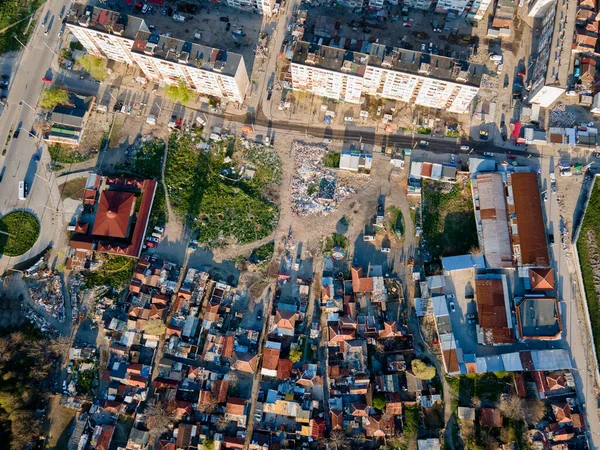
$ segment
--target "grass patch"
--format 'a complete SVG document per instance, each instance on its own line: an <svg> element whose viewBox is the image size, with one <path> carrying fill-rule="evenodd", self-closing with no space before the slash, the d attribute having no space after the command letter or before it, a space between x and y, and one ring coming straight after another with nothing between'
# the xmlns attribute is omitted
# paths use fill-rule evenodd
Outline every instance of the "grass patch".
<svg viewBox="0 0 600 450"><path fill-rule="evenodd" d="M200 211L197 229L199 233L198 240L210 247L217 246L224 240L231 241L241 244L253 242L266 237L274 230L278 222L278 210L276 206L254 195L243 187L231 186L223 182L217 181L210 184L204 191L199 205Z"/></svg>
<svg viewBox="0 0 600 450"><path fill-rule="evenodd" d="M465 254L478 248L478 241L470 187L468 183L463 187L459 184L454 184L450 192L442 192L444 184L437 182L423 180L423 243L427 260L435 260L441 257Z"/></svg>
<svg viewBox="0 0 600 450"><path fill-rule="evenodd" d="M579 255L579 261L582 273L593 337L597 355L600 355L600 302L594 280L598 273L599 267L597 264L598 252L600 248L600 187L598 183L594 182L588 205L582 225L577 243L577 247Z"/></svg>
<svg viewBox="0 0 600 450"><path fill-rule="evenodd" d="M322 161L324 166L330 168L339 168L340 165L341 155L340 153L332 152L325 154Z"/></svg>
<svg viewBox="0 0 600 450"><path fill-rule="evenodd" d="M55 165L70 164L82 162L86 161L91 159L91 155L87 154L83 154L77 150L66 147L56 143L49 146L48 150L50 154L52 162Z"/></svg>
<svg viewBox="0 0 600 450"><path fill-rule="evenodd" d="M0 254L12 257L22 255L33 247L39 236L40 230L40 226L37 218L28 212L20 211L15 211L6 215L0 219L0 248Z"/></svg>
<svg viewBox="0 0 600 450"><path fill-rule="evenodd" d="M254 178L247 184L260 188L270 184L278 184L281 179L281 161L276 151L268 147L260 145L254 145L243 154L243 158L254 166L256 170Z"/></svg>
<svg viewBox="0 0 600 450"><path fill-rule="evenodd" d="M135 265L137 259L115 255L105 254L100 256L104 263L102 269L95 271L88 271L84 273L84 282L87 288L91 288L97 286L107 286L117 290L121 290L129 284Z"/></svg>
<svg viewBox="0 0 600 450"><path fill-rule="evenodd" d="M389 228L393 231L400 237L404 235L405 227L404 220L402 212L400 208L395 206L391 206L388 211L390 216Z"/></svg>
<svg viewBox="0 0 600 450"><path fill-rule="evenodd" d="M31 34L35 27L35 20L28 27L29 21L29 16L35 12L44 2L41 0L34 0L28 1L10 2L6 1L0 2L0 31L10 26L12 27L0 34L0 55L10 51L21 51L22 47L18 40L26 44Z"/></svg>
<svg viewBox="0 0 600 450"><path fill-rule="evenodd" d="M419 134L427 135L431 134L432 131L431 128L427 127L419 127L416 129L416 133Z"/></svg>
<svg viewBox="0 0 600 450"><path fill-rule="evenodd" d="M456 130L449 130L446 132L446 136L453 138L456 138L460 136L460 132Z"/></svg>
<svg viewBox="0 0 600 450"><path fill-rule="evenodd" d="M151 230L156 226L164 227L168 221L169 218L168 211L164 189L162 183L158 183L157 186L153 204L149 217L148 225L148 229Z"/></svg>
<svg viewBox="0 0 600 450"><path fill-rule="evenodd" d="M106 63L105 58L98 57L86 54L79 58L77 61L83 68L86 71L97 81L104 81L107 76Z"/></svg>
<svg viewBox="0 0 600 450"><path fill-rule="evenodd" d="M499 399L500 395L504 390L507 384L512 384L512 375L504 373L487 373L482 375L466 375L455 377L446 376L446 380L450 388L451 393L457 404L452 406L470 406L474 400L480 401L484 406L495 404Z"/></svg>
<svg viewBox="0 0 600 450"><path fill-rule="evenodd" d="M79 200L83 198L83 195L87 179L88 178L83 177L70 180L60 185L59 189L61 193L61 199L65 199L70 198L70 199Z"/></svg>
<svg viewBox="0 0 600 450"><path fill-rule="evenodd" d="M278 210L276 206L264 199L259 189L266 178L255 182L231 182L223 180L219 175L223 165L222 152L205 152L196 148L196 141L190 136L177 133L172 133L168 144L169 148L165 168L165 181L171 206L176 213L187 220L189 224L196 228L200 242L210 247L214 247L226 242L243 244L259 240L269 235L276 227L278 220ZM269 170L264 166L265 177ZM272 179L274 175L266 177Z"/></svg>
<svg viewBox="0 0 600 450"><path fill-rule="evenodd" d="M161 179L162 164L165 148L165 142L160 139L153 139L148 141L142 142L134 152L132 160L132 165L134 166L134 170L144 178L157 180Z"/></svg>
<svg viewBox="0 0 600 450"><path fill-rule="evenodd" d="M250 262L254 264L259 264L266 261L270 260L272 257L274 252L275 246L273 241L257 248L252 251L249 257Z"/></svg>

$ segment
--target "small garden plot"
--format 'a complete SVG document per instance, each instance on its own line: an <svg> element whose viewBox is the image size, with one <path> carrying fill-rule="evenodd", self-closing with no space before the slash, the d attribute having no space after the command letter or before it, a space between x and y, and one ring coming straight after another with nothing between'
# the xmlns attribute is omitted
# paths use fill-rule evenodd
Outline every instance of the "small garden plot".
<svg viewBox="0 0 600 450"><path fill-rule="evenodd" d="M462 185L458 183L453 185L448 191L449 184L423 180L422 193L423 231L422 243L424 248L426 261L436 260L441 257L465 254L478 249L478 242L472 198L469 184Z"/></svg>

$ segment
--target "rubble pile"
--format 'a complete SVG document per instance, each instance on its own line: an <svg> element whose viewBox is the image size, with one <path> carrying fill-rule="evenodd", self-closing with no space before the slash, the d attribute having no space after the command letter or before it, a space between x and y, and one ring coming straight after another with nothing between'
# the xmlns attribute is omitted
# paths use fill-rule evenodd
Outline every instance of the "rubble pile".
<svg viewBox="0 0 600 450"><path fill-rule="evenodd" d="M65 319L65 305L63 295L63 284L60 275L56 275L52 270L47 270L42 273L38 271L37 283L28 289L30 297L35 304L45 309L47 313L62 323Z"/></svg>
<svg viewBox="0 0 600 450"><path fill-rule="evenodd" d="M577 117L573 112L567 111L565 105L559 102L554 106L550 112L550 116L549 121L551 127L555 127L568 128L574 126L577 121Z"/></svg>
<svg viewBox="0 0 600 450"><path fill-rule="evenodd" d="M322 162L323 157L328 151L327 147L321 144L310 144L295 140L294 147L296 169L292 181L290 191L292 199L292 212L300 216L321 215L326 215L335 210L339 203L356 192L354 188L337 178L335 171L325 168Z"/></svg>
<svg viewBox="0 0 600 450"><path fill-rule="evenodd" d="M59 333L57 329L50 324L46 319L39 314L34 311L25 305L24 310L24 315L27 319L32 324L41 331L51 337L57 337Z"/></svg>

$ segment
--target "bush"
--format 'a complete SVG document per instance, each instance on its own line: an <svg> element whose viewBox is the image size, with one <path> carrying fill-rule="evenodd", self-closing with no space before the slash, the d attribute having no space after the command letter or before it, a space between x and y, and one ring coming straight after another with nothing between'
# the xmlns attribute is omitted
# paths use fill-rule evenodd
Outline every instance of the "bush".
<svg viewBox="0 0 600 450"><path fill-rule="evenodd" d="M325 154L322 161L324 166L330 168L339 168L341 158L341 154L339 153L331 152L326 154Z"/></svg>
<svg viewBox="0 0 600 450"><path fill-rule="evenodd" d="M97 81L101 81L105 80L107 76L106 65L106 60L103 58L90 55L84 55L78 59L78 63Z"/></svg>
<svg viewBox="0 0 600 450"><path fill-rule="evenodd" d="M69 46L72 51L80 50L84 50L84 48L82 44L78 41L71 41L69 45Z"/></svg>
<svg viewBox="0 0 600 450"><path fill-rule="evenodd" d="M179 83L175 85L170 85L166 86L165 91L166 97L175 102L179 102L183 104L187 104L193 97L194 93L183 81L179 81Z"/></svg>
<svg viewBox="0 0 600 450"><path fill-rule="evenodd" d="M55 88L43 89L39 102L40 106L47 109L52 109L57 106L63 105L67 105L70 103L68 93L65 89Z"/></svg>
<svg viewBox="0 0 600 450"><path fill-rule="evenodd" d="M0 247L0 254L12 257L21 255L31 249L38 239L40 231L40 226L38 220L30 213L22 211L14 211L0 218Z"/></svg>
<svg viewBox="0 0 600 450"><path fill-rule="evenodd" d="M434 366L431 366L418 359L414 359L411 364L412 370L415 376L423 380L430 380L434 378L436 374L436 370Z"/></svg>
<svg viewBox="0 0 600 450"><path fill-rule="evenodd" d="M386 401L385 394L381 392L379 392L374 395L373 400L373 407L381 411L383 411L386 405Z"/></svg>
<svg viewBox="0 0 600 450"><path fill-rule="evenodd" d="M298 346L297 346L290 350L289 358L292 363L296 363L300 361L302 359L302 355L303 353L301 348L299 344Z"/></svg>
<svg viewBox="0 0 600 450"><path fill-rule="evenodd" d="M416 133L419 134L429 135L432 131L431 128L427 127L419 127L416 129Z"/></svg>
<svg viewBox="0 0 600 450"><path fill-rule="evenodd" d="M56 143L49 146L48 149L51 159L53 163L64 164L70 164L82 162L89 160L92 157L89 155L80 153L79 151L62 146L61 144Z"/></svg>
<svg viewBox="0 0 600 450"><path fill-rule="evenodd" d="M97 286L108 286L113 289L120 290L129 284L135 265L136 260L128 257L106 254L101 256L104 263L102 269L95 271L88 271L84 273L84 283L88 289Z"/></svg>
<svg viewBox="0 0 600 450"><path fill-rule="evenodd" d="M264 245L253 250L250 255L249 260L254 264L259 264L263 262L271 259L273 255L275 246L273 241L272 241Z"/></svg>

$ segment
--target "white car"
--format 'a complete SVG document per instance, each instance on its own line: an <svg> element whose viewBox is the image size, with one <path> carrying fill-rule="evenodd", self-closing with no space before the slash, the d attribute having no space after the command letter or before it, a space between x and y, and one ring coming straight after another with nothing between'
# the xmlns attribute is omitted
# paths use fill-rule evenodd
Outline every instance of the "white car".
<svg viewBox="0 0 600 450"><path fill-rule="evenodd" d="M456 310L455 305L453 301L450 301L449 304L451 312L453 312L453 314Z"/></svg>
<svg viewBox="0 0 600 450"><path fill-rule="evenodd" d="M494 157L494 153L490 152L484 152L483 155L486 156L490 157Z"/></svg>
<svg viewBox="0 0 600 450"><path fill-rule="evenodd" d="M422 146L429 146L429 142L424 140L420 140L422 141L419 141L419 145Z"/></svg>
<svg viewBox="0 0 600 450"><path fill-rule="evenodd" d="M387 247L382 247L381 250L381 252L386 253L390 253L391 251L391 249Z"/></svg>
<svg viewBox="0 0 600 450"><path fill-rule="evenodd" d="M492 61L498 61L496 62L502 61L503 58L502 55L492 54L489 59Z"/></svg>
<svg viewBox="0 0 600 450"><path fill-rule="evenodd" d="M164 234L164 230L165 231L163 227L156 226L155 225L154 230L157 232L161 234Z"/></svg>
<svg viewBox="0 0 600 450"><path fill-rule="evenodd" d="M470 146L466 145L461 145L460 148L461 151L468 151L470 150Z"/></svg>
<svg viewBox="0 0 600 450"><path fill-rule="evenodd" d="M382 111L382 107L380 106L378 106L376 115L379 116L380 116Z"/></svg>
<svg viewBox="0 0 600 450"><path fill-rule="evenodd" d="M265 146L269 146L270 144L270 139L267 135L267 137L265 137L265 141L264 142Z"/></svg>
<svg viewBox="0 0 600 450"><path fill-rule="evenodd" d="M142 13L145 14L148 12L149 8L150 7L146 4L144 4L142 8Z"/></svg>
<svg viewBox="0 0 600 450"><path fill-rule="evenodd" d="M344 121L347 122L353 122L353 117L344 117Z"/></svg>

